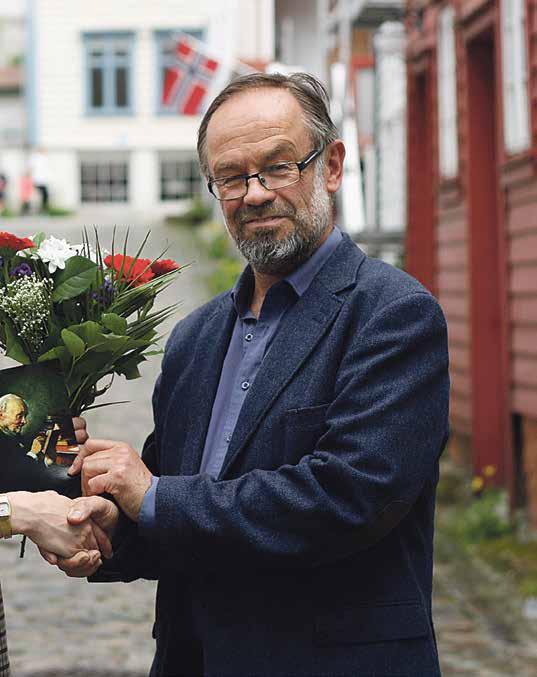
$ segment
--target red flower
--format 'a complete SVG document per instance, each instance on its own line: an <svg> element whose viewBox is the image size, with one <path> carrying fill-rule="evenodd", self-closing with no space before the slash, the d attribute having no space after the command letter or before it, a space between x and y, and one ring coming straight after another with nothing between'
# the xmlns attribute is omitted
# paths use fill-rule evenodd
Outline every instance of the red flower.
<svg viewBox="0 0 537 677"><path fill-rule="evenodd" d="M133 286L139 286L150 281L155 275L150 266L151 264L151 259L135 259L129 256L124 256L121 254L116 254L113 258L109 254L104 260L105 265L109 268L113 268L120 276L122 280L133 284Z"/></svg>
<svg viewBox="0 0 537 677"><path fill-rule="evenodd" d="M20 238L10 233L1 231L0 234L0 249L10 250L13 252L17 252L24 249L29 248L33 248L35 246L32 240L28 238Z"/></svg>
<svg viewBox="0 0 537 677"><path fill-rule="evenodd" d="M176 262L170 259L165 260L155 260L151 266L151 269L156 277L158 277L175 270L177 270L181 267Z"/></svg>

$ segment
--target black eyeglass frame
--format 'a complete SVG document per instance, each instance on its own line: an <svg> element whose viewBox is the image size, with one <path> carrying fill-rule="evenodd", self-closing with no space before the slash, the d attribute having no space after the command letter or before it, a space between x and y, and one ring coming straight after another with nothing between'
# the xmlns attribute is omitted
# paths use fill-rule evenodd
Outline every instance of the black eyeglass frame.
<svg viewBox="0 0 537 677"><path fill-rule="evenodd" d="M301 178L302 173L307 167L311 163L324 151L326 146L322 145L320 148L312 150L302 161L296 162L288 162L274 163L280 165L296 165L299 171L299 177L294 181L274 189L268 189L264 182L263 173L269 168L264 168L259 172L247 175L239 175L224 177L218 179L210 178L207 184L209 192L219 201L226 201L240 199L244 197L248 191L248 183L250 179L257 178L261 185L267 190L278 190L289 186L299 182ZM222 181L231 179L244 179L245 183L245 193L239 197L225 198L218 197L213 191L213 184Z"/></svg>

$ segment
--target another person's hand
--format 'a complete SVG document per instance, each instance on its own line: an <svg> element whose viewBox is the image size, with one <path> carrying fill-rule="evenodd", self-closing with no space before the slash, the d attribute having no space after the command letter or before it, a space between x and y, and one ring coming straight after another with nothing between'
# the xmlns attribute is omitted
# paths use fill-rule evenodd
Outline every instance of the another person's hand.
<svg viewBox="0 0 537 677"><path fill-rule="evenodd" d="M127 516L133 521L137 521L144 497L152 482L152 475L135 450L126 443L95 439L88 439L68 472L73 475L82 470L82 487L84 496L91 496L107 493L113 496Z"/></svg>
<svg viewBox="0 0 537 677"><path fill-rule="evenodd" d="M99 496L76 498L67 516L69 523L75 526L83 524L89 521L99 526L111 541L119 516L119 510L115 504ZM80 552L70 558L55 558L52 562L47 557L49 553L41 553L51 564L55 564L70 577L88 577L95 573L102 564L101 559L93 557L84 552Z"/></svg>
<svg viewBox="0 0 537 677"><path fill-rule="evenodd" d="M53 491L35 492L10 492L8 496L11 504L12 513L11 520L13 534L22 534L28 536L40 549L61 557L71 557L82 550L91 553L93 558L97 555L111 556L111 542L105 531L98 525L89 521L77 524L68 523L67 515L73 504L72 500Z"/></svg>

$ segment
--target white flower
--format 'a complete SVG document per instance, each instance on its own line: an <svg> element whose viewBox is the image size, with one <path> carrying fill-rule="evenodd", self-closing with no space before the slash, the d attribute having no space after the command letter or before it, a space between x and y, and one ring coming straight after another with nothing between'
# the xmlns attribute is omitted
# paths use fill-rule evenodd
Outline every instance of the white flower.
<svg viewBox="0 0 537 677"><path fill-rule="evenodd" d="M50 236L43 241L35 254L44 262L48 264L49 271L52 275L58 269L64 269L66 261L78 253L65 239L60 239Z"/></svg>

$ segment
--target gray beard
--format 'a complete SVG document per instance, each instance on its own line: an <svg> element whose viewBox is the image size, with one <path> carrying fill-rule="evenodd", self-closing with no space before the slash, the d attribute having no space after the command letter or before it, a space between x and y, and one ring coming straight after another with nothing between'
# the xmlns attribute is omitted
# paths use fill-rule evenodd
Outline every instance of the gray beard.
<svg viewBox="0 0 537 677"><path fill-rule="evenodd" d="M243 209L242 223L254 217L286 216L291 218L295 226L293 232L284 239L275 239L273 229L258 228L254 237L243 238L243 230L241 226L236 236L232 235L228 227L228 232L235 242L240 253L257 272L267 274L286 274L295 269L309 258L317 248L320 239L330 223L332 215L332 204L324 184L322 166L316 169L309 209L292 210L291 206L279 207L272 205Z"/></svg>

